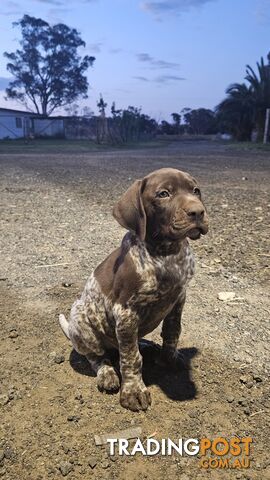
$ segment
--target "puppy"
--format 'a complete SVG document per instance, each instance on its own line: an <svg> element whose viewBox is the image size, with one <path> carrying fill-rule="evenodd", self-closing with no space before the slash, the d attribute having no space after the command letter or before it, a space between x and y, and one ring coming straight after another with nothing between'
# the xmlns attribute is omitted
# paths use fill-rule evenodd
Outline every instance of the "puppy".
<svg viewBox="0 0 270 480"><path fill-rule="evenodd" d="M120 402L122 406L133 411L146 410L151 403L150 393L142 380L142 358L139 351L138 340L152 331L162 322L162 359L173 367L179 360L177 345L181 330L181 317L185 300L187 284L194 272L194 260L188 239L196 240L208 232L208 218L197 181L188 174L173 168L162 168L151 173L142 179L135 181L122 196L114 208L113 215L120 225L128 230L122 241L121 246L114 251L97 267L88 280L80 299L72 305L69 323L62 314L59 319L62 329L78 353L86 356L97 376L98 387L101 391L112 392L120 389L120 380L117 372L111 362L108 353L113 347L119 349L121 379Z"/></svg>

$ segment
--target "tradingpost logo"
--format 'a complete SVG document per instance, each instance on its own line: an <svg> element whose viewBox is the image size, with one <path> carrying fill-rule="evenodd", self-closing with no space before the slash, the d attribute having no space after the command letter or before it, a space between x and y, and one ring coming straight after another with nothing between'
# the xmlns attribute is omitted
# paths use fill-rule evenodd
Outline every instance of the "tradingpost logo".
<svg viewBox="0 0 270 480"><path fill-rule="evenodd" d="M199 460L199 466L203 469L246 469L250 467L250 452L252 441L252 437L233 437L229 439L222 437L211 439L205 437L201 439L192 438L188 439L178 439L178 441L174 441L169 438L158 440L154 438L147 438L142 441L139 437L135 442L121 438L107 438L110 455L131 456L139 455L148 456L153 456L157 455L166 456L176 455L183 456L197 456Z"/></svg>

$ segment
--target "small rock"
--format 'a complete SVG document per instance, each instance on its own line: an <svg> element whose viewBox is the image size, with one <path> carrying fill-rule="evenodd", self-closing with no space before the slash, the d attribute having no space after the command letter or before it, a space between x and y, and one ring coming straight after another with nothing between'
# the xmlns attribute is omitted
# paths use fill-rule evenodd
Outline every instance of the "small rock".
<svg viewBox="0 0 270 480"><path fill-rule="evenodd" d="M15 455L15 453L13 449L9 447L7 447L4 452L4 455L6 459L12 459Z"/></svg>
<svg viewBox="0 0 270 480"><path fill-rule="evenodd" d="M21 398L21 396L19 392L16 392L16 391L15 387L11 387L8 391L8 394L9 400L14 400L12 399L18 400L16 399Z"/></svg>
<svg viewBox="0 0 270 480"><path fill-rule="evenodd" d="M62 282L62 286L66 288L73 286L72 285L72 283L66 282Z"/></svg>
<svg viewBox="0 0 270 480"><path fill-rule="evenodd" d="M241 397L238 401L238 404L244 407L247 407L247 402L245 398Z"/></svg>
<svg viewBox="0 0 270 480"><path fill-rule="evenodd" d="M9 334L9 338L17 338L19 335L17 331L15 330L11 331Z"/></svg>
<svg viewBox="0 0 270 480"><path fill-rule="evenodd" d="M64 362L65 360L65 359L64 355L62 355L56 354L54 358L54 362L57 364L60 364Z"/></svg>
<svg viewBox="0 0 270 480"><path fill-rule="evenodd" d="M262 378L258 375L257 374L253 374L253 379L258 383L262 382Z"/></svg>
<svg viewBox="0 0 270 480"><path fill-rule="evenodd" d="M234 400L234 399L233 395L228 395L226 400L227 400L228 403L232 403Z"/></svg>
<svg viewBox="0 0 270 480"><path fill-rule="evenodd" d="M240 382L244 384L246 384L248 381L249 380L247 376L246 375L242 375L240 378Z"/></svg>
<svg viewBox="0 0 270 480"><path fill-rule="evenodd" d="M93 469L94 469L97 464L97 460L95 456L91 456L88 461L88 463L92 470Z"/></svg>
<svg viewBox="0 0 270 480"><path fill-rule="evenodd" d="M229 301L234 299L236 295L235 294L234 292L219 292L218 295L218 299L222 301Z"/></svg>
<svg viewBox="0 0 270 480"><path fill-rule="evenodd" d="M75 400L78 400L81 405L83 405L85 402L81 393L77 393L75 396Z"/></svg>
<svg viewBox="0 0 270 480"><path fill-rule="evenodd" d="M60 473L61 471L62 476L66 476L73 470L73 466L70 462L64 461L60 463L59 467Z"/></svg>
<svg viewBox="0 0 270 480"><path fill-rule="evenodd" d="M101 463L101 468L106 469L110 467L110 463L106 460Z"/></svg>
<svg viewBox="0 0 270 480"><path fill-rule="evenodd" d="M9 402L9 398L8 395L4 394L3 394L1 395L0 396L0 405L4 406L5 405Z"/></svg>
<svg viewBox="0 0 270 480"><path fill-rule="evenodd" d="M62 445L63 450L65 454L68 454L70 452L70 448L68 446L64 445Z"/></svg>
<svg viewBox="0 0 270 480"><path fill-rule="evenodd" d="M49 475L55 475L56 473L56 469L53 467L49 466L47 469L48 476Z"/></svg>
<svg viewBox="0 0 270 480"><path fill-rule="evenodd" d="M71 421L76 422L78 422L80 419L80 417L75 415L69 415L67 418L67 420L71 422Z"/></svg>

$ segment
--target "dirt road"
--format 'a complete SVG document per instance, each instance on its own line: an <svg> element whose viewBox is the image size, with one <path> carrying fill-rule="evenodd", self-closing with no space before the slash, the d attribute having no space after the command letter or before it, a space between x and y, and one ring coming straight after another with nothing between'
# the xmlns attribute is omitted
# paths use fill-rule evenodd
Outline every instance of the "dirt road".
<svg viewBox="0 0 270 480"><path fill-rule="evenodd" d="M182 479L270 479L269 440L269 308L269 211L270 153L205 142L190 143L181 141L155 148L75 154L0 154L1 228L1 333L0 347L1 369L1 392L0 477L10 480L86 479ZM192 244L197 258L197 272L189 288L183 323L183 332L179 346L188 360L189 369L172 375L153 364L154 351L146 348L144 376L152 395L153 404L149 411L136 414L122 409L119 404L119 394L108 396L97 392L94 378L85 360L75 353L59 329L57 319L60 312L68 313L70 307L92 269L120 242L125 231L112 219L111 210L114 202L132 181L161 166L172 166L189 172L200 180L211 223L210 233L204 238ZM94 446L93 434L117 431L134 426L142 426L142 439L154 433L155 439L253 437L249 469L201 468L198 456L158 456L110 457L105 448ZM233 292L236 296L230 301L218 300L219 292ZM157 330L149 337L156 342L161 341Z"/></svg>

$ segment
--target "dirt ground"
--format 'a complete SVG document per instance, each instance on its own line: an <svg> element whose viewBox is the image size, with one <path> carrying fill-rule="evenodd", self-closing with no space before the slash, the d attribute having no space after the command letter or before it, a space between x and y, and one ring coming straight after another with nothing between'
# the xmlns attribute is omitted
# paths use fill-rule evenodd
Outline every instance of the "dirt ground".
<svg viewBox="0 0 270 480"><path fill-rule="evenodd" d="M1 337L0 341L1 375L1 390L0 477L10 480L75 479L87 478L104 479L230 479L270 479L269 437L269 265L270 152L239 148L218 143L180 141L156 148L85 153L25 154L0 154L1 228ZM172 374L154 364L155 349L145 349L144 377L152 396L152 406L147 412L135 413L124 410L119 404L119 394L107 395L98 392L95 379L84 358L74 352L58 326L58 313L68 314L71 305L94 267L119 244L125 231L112 219L111 210L114 202L133 180L163 166L171 166L190 172L200 181L211 222L209 235L192 244L196 256L197 271L188 291L180 345L189 365L188 369ZM250 469L227 469L201 468L198 456L109 456L106 447L96 447L93 438L95 434L117 431L141 425L143 439L150 435L157 439L170 438L175 441L181 438L252 437ZM235 292L235 298L229 301L218 300L219 292ZM160 344L159 331L155 331L149 338Z"/></svg>

